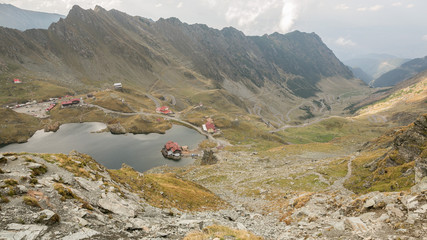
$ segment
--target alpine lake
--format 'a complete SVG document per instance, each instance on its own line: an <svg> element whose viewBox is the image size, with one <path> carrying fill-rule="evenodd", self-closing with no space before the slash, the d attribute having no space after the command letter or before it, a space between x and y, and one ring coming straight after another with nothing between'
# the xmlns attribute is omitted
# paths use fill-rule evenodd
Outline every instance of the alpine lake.
<svg viewBox="0 0 427 240"><path fill-rule="evenodd" d="M67 154L73 150L89 155L101 164L110 169L119 169L123 162L136 170L142 172L146 171L152 168L164 165L173 166L184 166L195 162L191 157L184 157L177 161L166 159L161 155L161 150L167 141L175 141L181 146L188 146L190 150L197 148L198 144L207 138L195 130L179 125L175 125L164 134L151 133L149 134L134 134L114 135L109 132L99 132L107 127L105 124L96 122L89 122L87 123L72 123L62 125L57 132L44 132L44 130L39 130L25 143L7 145L0 148L0 152L19 152L42 153L62 153Z"/></svg>

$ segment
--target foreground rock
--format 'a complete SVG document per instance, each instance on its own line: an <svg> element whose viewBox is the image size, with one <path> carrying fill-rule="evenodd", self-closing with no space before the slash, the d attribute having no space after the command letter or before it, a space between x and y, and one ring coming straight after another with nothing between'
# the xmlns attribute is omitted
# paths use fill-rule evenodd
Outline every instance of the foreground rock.
<svg viewBox="0 0 427 240"><path fill-rule="evenodd" d="M294 193L282 196L283 202L276 211L264 212L249 208L246 203L261 201L266 205L271 204L270 200L238 198L224 191L217 193L229 201L229 207L216 210L202 211L181 211L174 208L159 208L151 206L142 195L132 190L132 183L122 184L114 180L109 171L92 161L87 160L87 156L73 152L67 156L50 154L28 155L5 154L1 168L4 173L0 174L1 209L0 214L0 239L154 239L158 238L181 239L187 236L202 236L206 228L221 229L221 225L240 233L248 231L268 239L421 239L427 235L427 203L426 192L407 192L385 193L374 192L357 197L344 192L330 190L316 193ZM170 196L162 192L164 200L173 201ZM153 188L160 187L152 183L148 183Z"/></svg>

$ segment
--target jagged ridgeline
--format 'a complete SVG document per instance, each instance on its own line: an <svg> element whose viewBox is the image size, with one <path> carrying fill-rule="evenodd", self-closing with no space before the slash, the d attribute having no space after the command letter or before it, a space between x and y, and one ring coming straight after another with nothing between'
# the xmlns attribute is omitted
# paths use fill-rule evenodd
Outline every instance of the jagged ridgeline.
<svg viewBox="0 0 427 240"><path fill-rule="evenodd" d="M190 86L194 88L207 89L226 88L230 83L238 84L253 93L266 86L274 86L283 90L287 95L308 98L322 91L318 84L323 78L340 78L337 83L344 84L354 80L351 71L338 60L333 53L315 33L292 32L284 35L277 33L261 36L246 36L241 32L231 27L217 30L202 24L188 25L175 18L152 20L125 14L116 10L107 11L98 6L93 10L86 10L74 5L66 18L52 24L47 30L39 29L28 30L23 32L6 28L0 28L0 57L5 65L12 65L36 78L46 79L78 91L94 88L104 87L108 84L119 81L146 90L156 82L158 87L183 88Z"/></svg>

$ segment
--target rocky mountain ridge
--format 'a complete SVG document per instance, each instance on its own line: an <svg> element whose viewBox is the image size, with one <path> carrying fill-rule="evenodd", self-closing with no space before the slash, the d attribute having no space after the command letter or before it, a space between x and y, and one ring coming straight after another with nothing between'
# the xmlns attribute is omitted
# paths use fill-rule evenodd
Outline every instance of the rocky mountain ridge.
<svg viewBox="0 0 427 240"><path fill-rule="evenodd" d="M274 88L279 94L270 95L275 98L274 102L292 101L306 98L333 91L351 90L364 88L362 83L354 79L350 70L341 63L315 33L294 32L284 35L276 33L259 37L249 37L234 28L213 29L201 24L188 25L174 18L154 21L140 17L132 17L116 10L107 11L99 6L92 10L84 10L75 5L66 18L51 25L48 30L30 30L22 32L4 28L0 29L0 55L4 63L18 65L17 75L24 74L39 79L71 88L79 92L110 86L114 82L122 82L127 85L147 92L154 83L157 89L167 89L178 96L182 91L179 86L186 89L190 86L196 91L211 89L223 89L246 102ZM332 82L333 89L323 87L320 83L326 79ZM251 107L252 103L242 109ZM265 103L267 99L259 99Z"/></svg>

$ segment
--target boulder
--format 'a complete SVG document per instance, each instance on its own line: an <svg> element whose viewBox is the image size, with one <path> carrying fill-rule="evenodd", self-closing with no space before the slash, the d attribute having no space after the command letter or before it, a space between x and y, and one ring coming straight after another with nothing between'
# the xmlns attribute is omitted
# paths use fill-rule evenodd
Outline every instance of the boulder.
<svg viewBox="0 0 427 240"><path fill-rule="evenodd" d="M366 209L374 207L375 203L376 204L375 200L371 198L372 199L368 199L365 203L363 207L364 208Z"/></svg>
<svg viewBox="0 0 427 240"><path fill-rule="evenodd" d="M427 212L427 204L425 204L421 206L416 210L413 212L417 213L424 214Z"/></svg>
<svg viewBox="0 0 427 240"><path fill-rule="evenodd" d="M388 204L386 207L386 209L389 215L396 216L394 217L400 218L404 217L404 213L398 208L396 208L394 204Z"/></svg>
<svg viewBox="0 0 427 240"><path fill-rule="evenodd" d="M100 191L100 186L104 183L101 181L91 181L87 179L79 177L76 177L74 178L79 185L79 186L88 191L94 193Z"/></svg>
<svg viewBox="0 0 427 240"><path fill-rule="evenodd" d="M353 230L353 231L358 232L367 232L368 230L368 229L365 223L363 223L361 219L357 217L349 217L345 219L345 223L349 225Z"/></svg>
<svg viewBox="0 0 427 240"><path fill-rule="evenodd" d="M6 158L6 159L12 161L16 161L18 158L15 156L9 156L7 157Z"/></svg>
<svg viewBox="0 0 427 240"><path fill-rule="evenodd" d="M107 126L109 131L113 134L124 134L126 133L126 129L119 123L115 123L117 124L110 124Z"/></svg>
<svg viewBox="0 0 427 240"><path fill-rule="evenodd" d="M61 239L64 240L74 240L89 239L93 236L100 234L99 232L92 229L87 228L83 227L85 228L79 229L81 230L77 232L63 238Z"/></svg>
<svg viewBox="0 0 427 240"><path fill-rule="evenodd" d="M331 224L335 230L340 231L345 231L345 226L344 221L338 221L340 222L336 222Z"/></svg>
<svg viewBox="0 0 427 240"><path fill-rule="evenodd" d="M150 230L148 226L149 226L149 223L146 221L139 218L130 218L127 223L125 228L126 228L127 231L133 231L137 230L141 231L142 230L146 232L149 232Z"/></svg>
<svg viewBox="0 0 427 240"><path fill-rule="evenodd" d="M47 231L47 226L37 225L27 225L21 224L13 223L7 225L6 231L0 231L0 239L19 239L32 240L39 239L39 235L40 236L45 233L46 229Z"/></svg>
<svg viewBox="0 0 427 240"><path fill-rule="evenodd" d="M425 177L420 181L417 184L411 188L411 192L416 193L420 193L427 192L427 177Z"/></svg>
<svg viewBox="0 0 427 240"><path fill-rule="evenodd" d="M135 217L135 210L139 208L135 204L120 198L117 194L109 192L106 194L103 193L101 198L98 202L98 206L110 212L120 215L130 217Z"/></svg>
<svg viewBox="0 0 427 240"><path fill-rule="evenodd" d="M35 221L39 223L42 223L46 225L52 225L59 222L60 220L60 219L59 215L52 211L48 209L43 210L35 214Z"/></svg>
<svg viewBox="0 0 427 240"><path fill-rule="evenodd" d="M16 187L17 189L19 194L24 194L28 192L28 190L26 186L22 185L17 185Z"/></svg>
<svg viewBox="0 0 427 240"><path fill-rule="evenodd" d="M52 122L46 125L44 129L45 132L55 132L59 129L61 124L57 121L56 122Z"/></svg>

